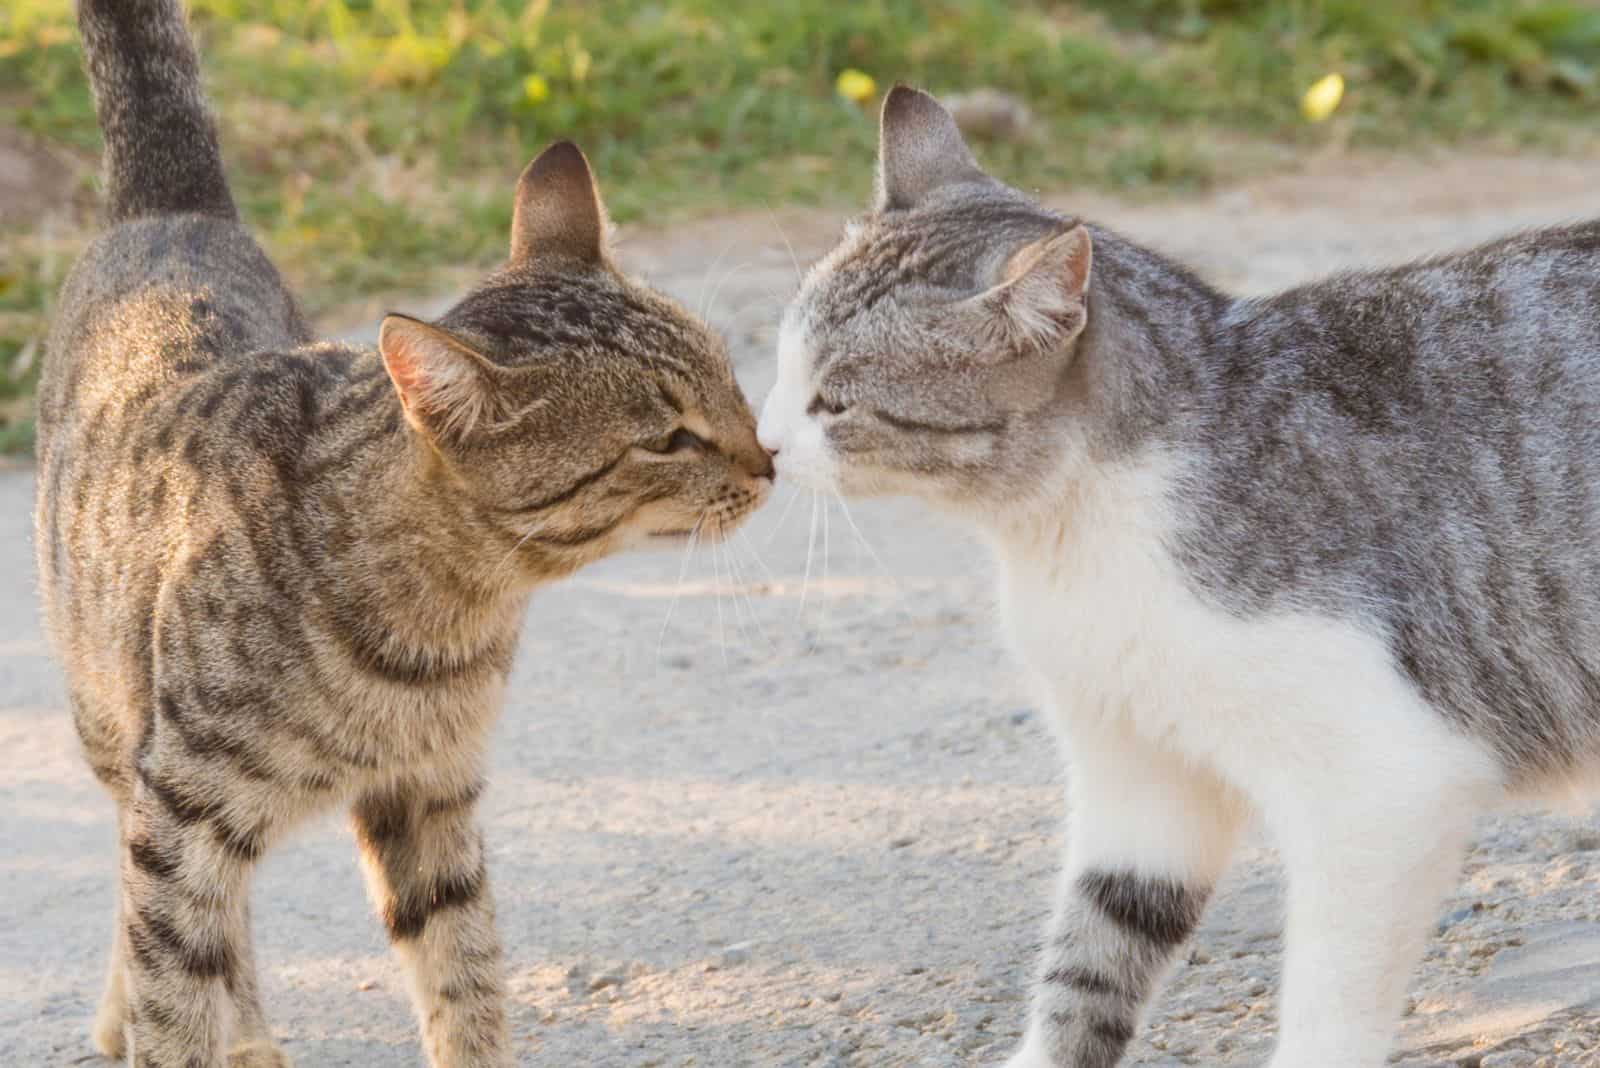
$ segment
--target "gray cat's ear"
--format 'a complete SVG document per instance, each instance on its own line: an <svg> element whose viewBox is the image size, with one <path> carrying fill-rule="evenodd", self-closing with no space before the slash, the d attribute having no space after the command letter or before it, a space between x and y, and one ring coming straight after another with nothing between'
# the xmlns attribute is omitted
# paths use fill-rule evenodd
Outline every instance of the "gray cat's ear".
<svg viewBox="0 0 1600 1068"><path fill-rule="evenodd" d="M929 94L898 84L886 96L881 113L877 203L878 211L913 207L931 192L946 185L985 178L964 141L953 116Z"/></svg>
<svg viewBox="0 0 1600 1068"><path fill-rule="evenodd" d="M1092 262L1092 244L1087 228L1079 222L1064 231L1025 246L1010 257L1000 272L1000 281L974 299L986 321L986 330L1000 342L998 357L1055 349L1074 338L1087 322L1086 300Z"/></svg>
<svg viewBox="0 0 1600 1068"><path fill-rule="evenodd" d="M591 170L582 152L572 142L562 141L551 145L528 165L517 182L511 241L511 262L520 263L561 260L579 264L596 264L604 260L607 223L605 211Z"/></svg>
<svg viewBox="0 0 1600 1068"><path fill-rule="evenodd" d="M417 430L438 438L460 438L482 423L495 421L504 415L503 392L496 380L504 372L448 331L403 315L388 314L380 326L378 345L386 370L400 398L407 421Z"/></svg>

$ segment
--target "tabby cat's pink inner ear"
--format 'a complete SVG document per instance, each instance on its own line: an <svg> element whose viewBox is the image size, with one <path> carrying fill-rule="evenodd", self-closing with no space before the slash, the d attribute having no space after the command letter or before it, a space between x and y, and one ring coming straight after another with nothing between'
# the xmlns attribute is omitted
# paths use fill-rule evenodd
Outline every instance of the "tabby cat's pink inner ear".
<svg viewBox="0 0 1600 1068"><path fill-rule="evenodd" d="M495 410L495 395L487 361L444 330L404 315L386 315L379 329L378 347L386 370L400 398L407 420L415 429L431 433L465 433Z"/></svg>
<svg viewBox="0 0 1600 1068"><path fill-rule="evenodd" d="M527 166L519 179L516 190L511 239L511 260L515 263L537 263L541 261L566 261L581 264L595 264L604 258L607 225L605 211L589 164L581 151L572 142L562 141L550 146Z"/></svg>
<svg viewBox="0 0 1600 1068"><path fill-rule="evenodd" d="M967 146L953 117L933 96L899 84L885 98L881 115L878 185L878 210L911 208L936 189L951 184L982 179L983 174Z"/></svg>

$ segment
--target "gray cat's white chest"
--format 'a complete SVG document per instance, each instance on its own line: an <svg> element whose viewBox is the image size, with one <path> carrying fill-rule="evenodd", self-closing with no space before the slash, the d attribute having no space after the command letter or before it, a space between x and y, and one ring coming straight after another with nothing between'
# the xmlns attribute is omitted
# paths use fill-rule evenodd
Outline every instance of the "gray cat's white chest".
<svg viewBox="0 0 1600 1068"><path fill-rule="evenodd" d="M1293 611L1241 618L1201 599L1165 548L1165 481L1159 466L1122 470L1080 490L1063 506L1060 521L995 539L1002 627L1012 647L1038 685L1052 721L1069 740L1076 726L1115 719L1157 746L1206 767L1258 797L1285 787L1274 770L1304 765L1320 751L1385 751L1409 734L1420 752L1452 752L1452 759L1476 765L1484 754L1452 733L1396 669L1383 638L1362 622Z"/></svg>

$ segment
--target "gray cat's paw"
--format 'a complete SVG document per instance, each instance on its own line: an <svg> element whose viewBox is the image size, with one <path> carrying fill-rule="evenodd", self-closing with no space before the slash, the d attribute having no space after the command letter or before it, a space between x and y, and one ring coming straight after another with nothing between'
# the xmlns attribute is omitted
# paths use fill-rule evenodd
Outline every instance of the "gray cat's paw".
<svg viewBox="0 0 1600 1068"><path fill-rule="evenodd" d="M228 1053L227 1064L228 1068L293 1068L289 1057L267 1040L257 1039L235 1045Z"/></svg>

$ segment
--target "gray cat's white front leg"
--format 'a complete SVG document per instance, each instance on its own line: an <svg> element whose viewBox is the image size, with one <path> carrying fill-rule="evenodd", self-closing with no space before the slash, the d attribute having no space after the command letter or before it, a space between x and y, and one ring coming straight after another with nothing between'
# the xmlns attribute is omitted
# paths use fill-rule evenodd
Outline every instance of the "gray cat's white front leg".
<svg viewBox="0 0 1600 1068"><path fill-rule="evenodd" d="M1457 880L1476 806L1457 789L1441 784L1401 783L1385 794L1355 794L1317 798L1312 806L1295 813L1281 813L1272 820L1288 872L1289 894L1278 1047L1270 1068L1378 1068L1386 1062L1406 990L1446 892Z"/></svg>

